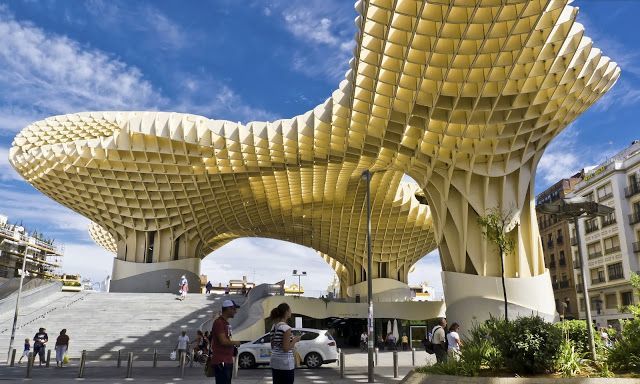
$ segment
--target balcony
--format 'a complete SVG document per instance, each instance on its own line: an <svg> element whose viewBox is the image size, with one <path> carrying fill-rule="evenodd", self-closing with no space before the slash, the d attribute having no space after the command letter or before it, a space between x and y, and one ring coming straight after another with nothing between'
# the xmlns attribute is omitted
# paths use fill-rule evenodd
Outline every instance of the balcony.
<svg viewBox="0 0 640 384"><path fill-rule="evenodd" d="M629 186L625 188L625 197L630 197L640 193L640 181L631 182Z"/></svg>
<svg viewBox="0 0 640 384"><path fill-rule="evenodd" d="M609 254L617 252L621 251L620 250L620 246L616 246L609 248L605 249L605 254Z"/></svg>
<svg viewBox="0 0 640 384"><path fill-rule="evenodd" d="M577 284L575 285L576 291L577 293L581 293L583 292L583 288L582 284Z"/></svg>
<svg viewBox="0 0 640 384"><path fill-rule="evenodd" d="M564 280L557 283L559 284L559 288L562 289L569 288L569 284L570 285L568 280Z"/></svg>
<svg viewBox="0 0 640 384"><path fill-rule="evenodd" d="M605 278L602 276L598 276L600 277L592 278L591 284L592 282L592 285L604 283L606 282Z"/></svg>
<svg viewBox="0 0 640 384"><path fill-rule="evenodd" d="M588 258L590 259L594 259L597 258L602 257L602 252L595 252L588 254Z"/></svg>
<svg viewBox="0 0 640 384"><path fill-rule="evenodd" d="M570 240L570 245L573 246L577 246L577 238L575 237L571 237Z"/></svg>
<svg viewBox="0 0 640 384"><path fill-rule="evenodd" d="M562 258L560 259L559 260L559 266L566 266L566 259Z"/></svg>
<svg viewBox="0 0 640 384"><path fill-rule="evenodd" d="M576 259L574 259L573 262L574 269L580 269L580 261Z"/></svg>
<svg viewBox="0 0 640 384"><path fill-rule="evenodd" d="M558 236L556 240L556 243L559 245L563 244L563 236Z"/></svg>
<svg viewBox="0 0 640 384"><path fill-rule="evenodd" d="M628 215L630 225L633 225L640 222L640 211L638 211Z"/></svg>
<svg viewBox="0 0 640 384"><path fill-rule="evenodd" d="M632 245L634 254L635 253L640 253L640 241L636 242L635 241Z"/></svg>
<svg viewBox="0 0 640 384"><path fill-rule="evenodd" d="M598 223L592 222L593 223L587 222L585 226L585 233L591 233L599 229Z"/></svg>

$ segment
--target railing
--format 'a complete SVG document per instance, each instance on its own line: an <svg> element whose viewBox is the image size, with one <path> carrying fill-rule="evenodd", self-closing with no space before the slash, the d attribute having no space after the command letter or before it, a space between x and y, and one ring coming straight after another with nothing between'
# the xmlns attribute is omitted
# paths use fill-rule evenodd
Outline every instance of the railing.
<svg viewBox="0 0 640 384"><path fill-rule="evenodd" d="M583 292L583 288L582 284L576 284L575 287L576 287L576 291L577 293L581 293Z"/></svg>
<svg viewBox="0 0 640 384"><path fill-rule="evenodd" d="M640 253L640 241L636 242L635 241L632 245L633 251L635 253Z"/></svg>
<svg viewBox="0 0 640 384"><path fill-rule="evenodd" d="M574 269L580 269L581 265L580 261L576 259L574 259L573 262Z"/></svg>
<svg viewBox="0 0 640 384"><path fill-rule="evenodd" d="M577 246L578 242L577 243L577 238L575 237L571 237L570 240L570 245L573 246Z"/></svg>
<svg viewBox="0 0 640 384"><path fill-rule="evenodd" d="M603 228L614 224L616 223L616 219L614 215L612 218L608 218L608 217L603 218L602 222L602 226Z"/></svg>
<svg viewBox="0 0 640 384"><path fill-rule="evenodd" d="M559 245L563 244L563 236L558 236L556 240L557 244L559 244Z"/></svg>
<svg viewBox="0 0 640 384"><path fill-rule="evenodd" d="M610 274L609 277L609 281L616 280L624 279L624 274L622 273L618 273L614 274Z"/></svg>
<svg viewBox="0 0 640 384"><path fill-rule="evenodd" d="M607 248L605 250L605 254L609 254L617 252L621 251L620 250L620 246L613 246L615 247Z"/></svg>
<svg viewBox="0 0 640 384"><path fill-rule="evenodd" d="M592 278L592 284L597 284L604 283L607 281L603 278L605 277L595 277L597 278Z"/></svg>
<svg viewBox="0 0 640 384"><path fill-rule="evenodd" d="M632 183L627 187L625 189L625 197L630 197L640 193L640 181L637 181Z"/></svg>
<svg viewBox="0 0 640 384"><path fill-rule="evenodd" d="M559 282L559 288L563 289L564 288L568 288L569 286L569 282L568 280L564 280Z"/></svg>
<svg viewBox="0 0 640 384"><path fill-rule="evenodd" d="M585 233L590 233L595 231L599 229L599 227L597 223L587 223L585 226Z"/></svg>
<svg viewBox="0 0 640 384"><path fill-rule="evenodd" d="M612 196L613 198L613 192L606 193L608 194L602 196L598 196L599 203L600 202L610 199Z"/></svg>
<svg viewBox="0 0 640 384"><path fill-rule="evenodd" d="M631 214L628 215L630 225L636 224L636 223L640 222L640 211L636 211Z"/></svg>
<svg viewBox="0 0 640 384"><path fill-rule="evenodd" d="M588 258L590 259L599 258L597 257L602 257L602 252L595 252L588 254Z"/></svg>
<svg viewBox="0 0 640 384"><path fill-rule="evenodd" d="M560 259L559 260L559 265L562 266L566 266L566 259L562 258Z"/></svg>

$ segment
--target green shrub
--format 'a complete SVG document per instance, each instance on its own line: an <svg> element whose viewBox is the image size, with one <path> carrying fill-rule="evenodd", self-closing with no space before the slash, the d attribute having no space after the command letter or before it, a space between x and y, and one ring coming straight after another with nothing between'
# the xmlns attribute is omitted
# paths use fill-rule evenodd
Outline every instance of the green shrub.
<svg viewBox="0 0 640 384"><path fill-rule="evenodd" d="M587 329L586 326L586 321L582 320L567 320L555 324L562 332L565 337L569 339L575 348L576 353L583 355L590 353L590 349ZM595 327L592 327L596 349L599 355L605 353L605 347Z"/></svg>
<svg viewBox="0 0 640 384"><path fill-rule="evenodd" d="M609 366L614 370L640 372L640 305L630 305L625 309L629 312L634 315L633 319L621 321L622 327L621 333L613 347L609 353L607 361ZM640 276L636 274L632 274L630 281L636 292L636 296L640 291Z"/></svg>
<svg viewBox="0 0 640 384"><path fill-rule="evenodd" d="M448 359L446 362L435 364L429 366L425 366L417 369L416 371L423 373L429 374L444 375L467 376L462 368L461 363L452 359Z"/></svg>
<svg viewBox="0 0 640 384"><path fill-rule="evenodd" d="M581 372L583 365L583 354L577 352L573 341L568 340L564 340L560 347L556 369L563 377L571 377Z"/></svg>
<svg viewBox="0 0 640 384"><path fill-rule="evenodd" d="M505 367L511 372L519 374L535 374L549 372L554 370L562 339L561 330L538 316L529 317L521 317L513 321L506 322L501 320L490 324L490 335L491 339L503 357Z"/></svg>

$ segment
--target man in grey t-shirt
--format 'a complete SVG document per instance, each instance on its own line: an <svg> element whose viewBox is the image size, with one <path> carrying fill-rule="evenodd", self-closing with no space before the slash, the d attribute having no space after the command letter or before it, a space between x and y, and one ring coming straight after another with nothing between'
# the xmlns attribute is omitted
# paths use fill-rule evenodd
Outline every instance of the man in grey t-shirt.
<svg viewBox="0 0 640 384"><path fill-rule="evenodd" d="M437 359L437 363L441 363L446 361L447 356L446 335L445 331L447 323L445 318L440 318L438 325L433 328L432 333L432 339L433 349Z"/></svg>

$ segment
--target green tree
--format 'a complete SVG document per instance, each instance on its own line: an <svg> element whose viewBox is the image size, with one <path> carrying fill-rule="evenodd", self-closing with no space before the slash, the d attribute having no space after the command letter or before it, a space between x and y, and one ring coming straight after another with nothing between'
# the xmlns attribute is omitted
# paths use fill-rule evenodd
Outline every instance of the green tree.
<svg viewBox="0 0 640 384"><path fill-rule="evenodd" d="M513 218L512 210L503 211L498 208L494 208L488 210L485 216L478 217L478 223L483 229L483 235L488 241L492 242L498 247L501 263L501 277L503 292L505 311L504 318L508 322L508 304L505 281L504 260L505 256L512 253L515 247L515 242L513 238L509 236L508 231L510 225Z"/></svg>

